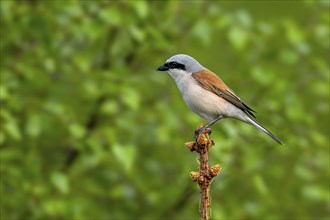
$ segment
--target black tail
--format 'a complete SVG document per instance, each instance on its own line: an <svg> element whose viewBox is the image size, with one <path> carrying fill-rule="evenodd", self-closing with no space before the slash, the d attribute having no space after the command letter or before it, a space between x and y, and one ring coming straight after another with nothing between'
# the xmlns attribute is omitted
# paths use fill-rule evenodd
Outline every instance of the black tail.
<svg viewBox="0 0 330 220"><path fill-rule="evenodd" d="M274 140L280 144L283 145L283 143L273 134L265 128L262 126L257 122L253 119L249 117L246 118L248 118L248 122L252 125L256 127L265 133L269 136Z"/></svg>

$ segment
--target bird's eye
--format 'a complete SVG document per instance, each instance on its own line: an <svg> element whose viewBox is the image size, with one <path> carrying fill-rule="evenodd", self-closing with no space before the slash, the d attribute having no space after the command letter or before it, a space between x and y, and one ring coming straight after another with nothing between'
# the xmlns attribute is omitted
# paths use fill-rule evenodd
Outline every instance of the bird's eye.
<svg viewBox="0 0 330 220"><path fill-rule="evenodd" d="M178 63L176 62L170 62L169 65L170 68L176 68L178 65Z"/></svg>
<svg viewBox="0 0 330 220"><path fill-rule="evenodd" d="M168 63L168 67L171 69L175 69L186 70L185 65L174 61Z"/></svg>

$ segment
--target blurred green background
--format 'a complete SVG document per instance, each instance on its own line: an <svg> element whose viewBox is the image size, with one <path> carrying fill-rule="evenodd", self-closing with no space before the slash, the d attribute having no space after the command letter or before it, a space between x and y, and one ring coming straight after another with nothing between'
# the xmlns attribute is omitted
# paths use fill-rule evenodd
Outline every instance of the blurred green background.
<svg viewBox="0 0 330 220"><path fill-rule="evenodd" d="M36 219L70 220L109 219L198 219L199 193L198 186L189 179L189 172L198 169L197 155L188 151L183 144L193 139L194 129L200 121L206 123L187 108L172 78L166 72L155 72L156 68L172 55L179 53L189 54L220 76L241 98L257 112L257 120L277 135L286 145L281 146L253 127L234 120L226 119L213 126L212 137L216 144L210 151L210 164L220 163L223 169L212 185L212 219L329 219L329 1L94 1L15 1L1 0L1 69L0 98L1 220Z"/></svg>

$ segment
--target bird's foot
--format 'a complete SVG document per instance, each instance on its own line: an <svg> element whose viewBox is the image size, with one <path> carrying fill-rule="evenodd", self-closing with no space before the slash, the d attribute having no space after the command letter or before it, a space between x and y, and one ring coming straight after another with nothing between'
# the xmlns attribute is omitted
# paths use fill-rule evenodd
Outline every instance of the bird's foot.
<svg viewBox="0 0 330 220"><path fill-rule="evenodd" d="M208 125L204 125L204 126L195 130L194 140L197 141L200 135L204 133L208 133L210 135L212 130L211 129Z"/></svg>

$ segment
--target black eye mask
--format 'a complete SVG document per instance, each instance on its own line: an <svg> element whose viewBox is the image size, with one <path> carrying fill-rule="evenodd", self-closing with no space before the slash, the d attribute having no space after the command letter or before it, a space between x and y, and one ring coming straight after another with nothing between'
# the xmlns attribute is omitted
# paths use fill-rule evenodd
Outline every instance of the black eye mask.
<svg viewBox="0 0 330 220"><path fill-rule="evenodd" d="M171 69L177 69L186 70L186 69L184 64L181 64L177 62L173 61L173 62L166 63L165 65L169 67Z"/></svg>

